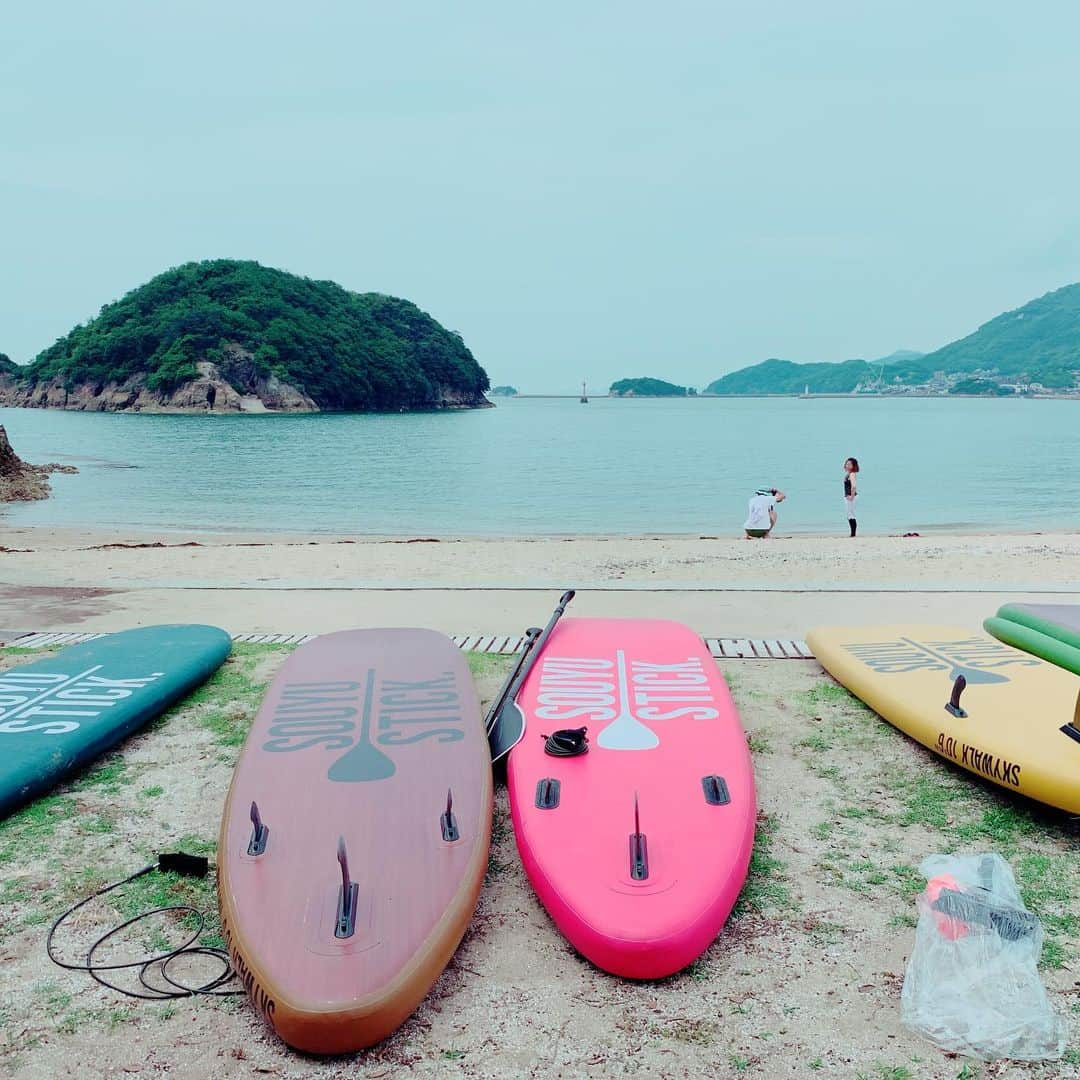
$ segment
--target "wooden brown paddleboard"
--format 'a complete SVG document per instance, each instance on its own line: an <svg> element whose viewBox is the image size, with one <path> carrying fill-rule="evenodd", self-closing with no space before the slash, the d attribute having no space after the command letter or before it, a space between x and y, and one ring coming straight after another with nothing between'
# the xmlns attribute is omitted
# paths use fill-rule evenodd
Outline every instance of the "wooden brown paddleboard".
<svg viewBox="0 0 1080 1080"><path fill-rule="evenodd" d="M267 692L237 764L224 811L218 855L221 918L233 963L254 1002L284 1042L306 1052L332 1054L368 1047L389 1035L416 1009L450 959L475 908L487 864L492 812L491 764L477 697L464 657L448 638L427 629L352 630L319 637L290 655Z"/></svg>

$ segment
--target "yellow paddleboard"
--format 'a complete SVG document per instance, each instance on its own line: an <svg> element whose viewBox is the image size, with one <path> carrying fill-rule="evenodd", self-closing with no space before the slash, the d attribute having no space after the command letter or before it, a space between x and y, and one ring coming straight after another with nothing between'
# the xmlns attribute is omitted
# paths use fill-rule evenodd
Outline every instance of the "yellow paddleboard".
<svg viewBox="0 0 1080 1080"><path fill-rule="evenodd" d="M1080 677L981 633L952 627L903 625L897 626L816 628L805 637L819 661L834 677L889 722L946 759L1002 787L1072 813L1080 813ZM959 716L947 708L960 676L967 682L959 695Z"/></svg>

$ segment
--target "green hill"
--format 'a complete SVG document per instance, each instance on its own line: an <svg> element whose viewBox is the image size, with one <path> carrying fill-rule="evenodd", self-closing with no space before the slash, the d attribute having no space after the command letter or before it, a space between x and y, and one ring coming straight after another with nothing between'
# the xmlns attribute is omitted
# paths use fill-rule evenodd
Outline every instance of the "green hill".
<svg viewBox="0 0 1080 1080"><path fill-rule="evenodd" d="M667 397L674 396L683 397L696 395L696 390L654 378L642 377L643 378L623 379L612 383L609 389L610 396L630 396Z"/></svg>
<svg viewBox="0 0 1080 1080"><path fill-rule="evenodd" d="M820 363L800 364L774 358L723 376L707 386L704 393L716 395L801 394L808 386L810 393L845 393L853 391L861 382L869 380L875 373L865 360L850 360L843 363Z"/></svg>
<svg viewBox="0 0 1080 1080"><path fill-rule="evenodd" d="M159 398L166 406L221 407L222 393L237 400L253 394L285 407L375 411L482 405L489 380L458 334L447 330L409 301L375 293L356 294L328 281L315 281L248 261L212 260L172 268L102 309L99 315L47 348L15 377L29 404L53 404L80 389L82 399L106 403L65 407L142 407L144 399ZM206 383L209 397L190 391Z"/></svg>
<svg viewBox="0 0 1080 1080"><path fill-rule="evenodd" d="M1070 388L1080 383L1080 284L1073 284L1042 296L1017 309L995 317L968 336L926 355L902 350L876 361L851 360L840 363L799 364L775 359L735 371L712 382L704 392L710 394L799 394L808 386L811 393L850 393L860 386L864 389L923 386L935 381L936 390L952 389L960 378L979 371L994 376L955 392L994 393L980 384L995 387L1002 383L1035 383L1051 389ZM934 379L940 372L946 377L944 383Z"/></svg>
<svg viewBox="0 0 1080 1080"><path fill-rule="evenodd" d="M925 372L967 373L979 370L994 371L1007 376L1025 376L1025 382L1038 382L1047 387L1066 387L1074 384L1074 372L1080 371L1080 282L1053 291L1016 309L997 316L969 335L921 358L917 365Z"/></svg>

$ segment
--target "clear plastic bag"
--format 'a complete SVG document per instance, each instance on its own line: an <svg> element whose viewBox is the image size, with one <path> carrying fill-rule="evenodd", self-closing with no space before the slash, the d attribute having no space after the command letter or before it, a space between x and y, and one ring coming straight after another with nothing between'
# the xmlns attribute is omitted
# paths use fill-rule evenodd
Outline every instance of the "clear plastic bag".
<svg viewBox="0 0 1080 1080"><path fill-rule="evenodd" d="M1036 969L1044 934L1038 919L1024 907L1009 864L997 854L959 856L931 855L921 863L920 872L928 879L927 888L918 898L919 917L913 953L908 964L901 997L901 1018L904 1024L942 1049L985 1060L1004 1058L1035 1061L1060 1058L1065 1048L1065 1026L1051 1006Z"/></svg>

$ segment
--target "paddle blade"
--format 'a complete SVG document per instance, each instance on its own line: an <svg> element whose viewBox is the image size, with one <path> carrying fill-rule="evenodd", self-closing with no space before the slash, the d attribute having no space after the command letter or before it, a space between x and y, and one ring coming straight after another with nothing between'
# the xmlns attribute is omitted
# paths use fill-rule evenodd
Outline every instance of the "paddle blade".
<svg viewBox="0 0 1080 1080"><path fill-rule="evenodd" d="M504 705L495 722L489 735L489 745L493 764L505 757L522 738L525 731L525 717L514 700L509 700Z"/></svg>

